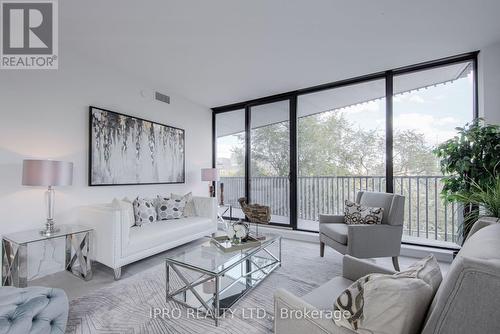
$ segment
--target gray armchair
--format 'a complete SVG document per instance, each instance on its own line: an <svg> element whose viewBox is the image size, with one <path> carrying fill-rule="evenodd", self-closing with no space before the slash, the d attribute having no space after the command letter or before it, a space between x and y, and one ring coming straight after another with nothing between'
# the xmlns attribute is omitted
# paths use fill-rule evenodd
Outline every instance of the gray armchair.
<svg viewBox="0 0 500 334"><path fill-rule="evenodd" d="M380 207L384 208L383 220L381 224L362 224L348 225L345 223L343 215L332 215L320 214L319 219L320 241L320 257L324 256L325 245L328 245L342 254L347 254L359 258L392 257L394 268L399 271L398 257L400 252L404 215L404 196L390 193L371 192L359 191L356 198L356 203L370 207Z"/></svg>

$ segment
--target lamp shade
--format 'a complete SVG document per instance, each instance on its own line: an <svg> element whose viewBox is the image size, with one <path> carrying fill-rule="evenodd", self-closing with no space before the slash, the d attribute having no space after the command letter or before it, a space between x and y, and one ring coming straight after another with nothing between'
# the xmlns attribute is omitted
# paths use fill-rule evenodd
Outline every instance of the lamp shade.
<svg viewBox="0 0 500 334"><path fill-rule="evenodd" d="M23 160L23 167L22 184L28 186L64 186L72 184L73 176L73 163L71 162L44 160Z"/></svg>
<svg viewBox="0 0 500 334"><path fill-rule="evenodd" d="M204 168L202 169L201 170L201 180L204 181L217 181L219 180L219 176L218 171L216 168Z"/></svg>

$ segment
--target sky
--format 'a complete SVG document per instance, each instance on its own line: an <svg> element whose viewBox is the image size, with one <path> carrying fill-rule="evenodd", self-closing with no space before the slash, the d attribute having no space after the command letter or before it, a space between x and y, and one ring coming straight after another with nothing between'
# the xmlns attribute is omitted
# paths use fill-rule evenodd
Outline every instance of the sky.
<svg viewBox="0 0 500 334"><path fill-rule="evenodd" d="M394 106L393 122L395 131L413 129L424 135L427 142L430 146L435 146L444 141L453 137L456 133L455 127L460 127L471 121L473 117L473 77L471 73L469 76L448 83L397 95L393 98ZM382 99L342 109L348 119L356 125L364 129L374 129L385 132L385 99ZM229 158L231 154L231 148L239 143L235 135L218 140L217 146L218 156Z"/></svg>

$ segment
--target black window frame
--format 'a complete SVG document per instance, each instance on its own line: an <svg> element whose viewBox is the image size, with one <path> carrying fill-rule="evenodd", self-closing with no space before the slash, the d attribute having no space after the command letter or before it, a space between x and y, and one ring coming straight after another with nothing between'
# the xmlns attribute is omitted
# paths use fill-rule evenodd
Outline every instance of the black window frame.
<svg viewBox="0 0 500 334"><path fill-rule="evenodd" d="M297 100L299 96L326 90L353 85L369 81L385 79L386 117L386 192L393 192L393 131L393 94L394 76L431 69L464 62L471 62L473 67L473 111L472 120L479 118L478 93L478 51L471 52L397 68L314 86L231 104L212 108L212 167L216 168L216 115L221 113L244 109L245 115L245 191L248 199L250 177L249 173L250 161L250 107L258 105L286 100L290 100L290 204L290 225L276 224L270 224L285 227L289 227L297 231L318 232L297 228L298 220L297 203Z"/></svg>

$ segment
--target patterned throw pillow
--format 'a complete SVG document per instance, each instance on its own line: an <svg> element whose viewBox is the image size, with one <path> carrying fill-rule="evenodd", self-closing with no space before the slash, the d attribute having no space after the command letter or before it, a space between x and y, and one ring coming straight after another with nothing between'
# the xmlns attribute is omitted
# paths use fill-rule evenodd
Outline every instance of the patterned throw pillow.
<svg viewBox="0 0 500 334"><path fill-rule="evenodd" d="M158 197L157 204L157 209L158 219L163 220L178 219L183 217L184 207L185 209L186 204L185 200L179 199L173 199Z"/></svg>
<svg viewBox="0 0 500 334"><path fill-rule="evenodd" d="M186 203L183 213L184 217L190 217L197 216L196 210L192 196L192 192L190 192L184 195L179 195L172 193L171 194L170 198L175 199L184 200Z"/></svg>
<svg viewBox="0 0 500 334"><path fill-rule="evenodd" d="M428 308L435 293L435 287L431 285L440 282L441 275L439 267L433 255L431 255L413 264L408 270L391 275L379 274L370 274L359 279L338 296L334 303L334 311L340 311L343 316L338 319L334 319L335 324L360 333L404 333L413 334L420 333L420 326L425 317Z"/></svg>
<svg viewBox="0 0 500 334"><path fill-rule="evenodd" d="M345 220L346 224L381 224L383 216L384 210L383 208L369 207L365 207L351 201L345 199L345 205L344 212Z"/></svg>
<svg viewBox="0 0 500 334"><path fill-rule="evenodd" d="M156 210L153 199L146 199L137 197L133 203L135 219L135 223L138 227L146 223L151 223L157 221L157 215Z"/></svg>

